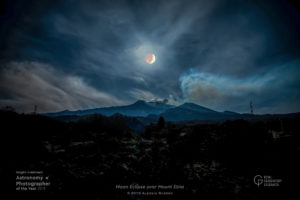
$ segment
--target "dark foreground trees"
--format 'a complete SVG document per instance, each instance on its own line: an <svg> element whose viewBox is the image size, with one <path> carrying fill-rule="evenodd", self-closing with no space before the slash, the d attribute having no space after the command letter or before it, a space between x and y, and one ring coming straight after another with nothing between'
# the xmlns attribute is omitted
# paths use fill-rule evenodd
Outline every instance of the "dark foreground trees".
<svg viewBox="0 0 300 200"><path fill-rule="evenodd" d="M157 196L151 199L249 199L284 197L288 193L293 192L297 184L296 180L299 167L298 161L299 155L299 119L283 119L284 132L281 133L282 121L278 120L260 122L236 121L230 121L219 124L184 126L166 123L163 119L159 119L157 124L150 125L146 128L144 133L137 134L127 126L122 118L109 118L97 115L88 116L82 120L71 122L60 122L46 117L35 115L20 115L10 112L0 112L0 119L2 127L1 139L1 158L4 164L1 168L1 176L8 192L15 193L15 170L41 170L50 176L51 186L47 190L34 193L28 193L16 192L19 196L28 195L32 197L37 196L44 199L73 198L81 197L87 199L150 199L151 197L125 195L126 191L115 190L116 184L131 184L135 183L147 185L168 184L184 185L185 189L176 191L172 196ZM253 183L253 179L256 174L269 175L284 180L279 188L259 188ZM281 134L279 138L273 136L274 131Z"/></svg>

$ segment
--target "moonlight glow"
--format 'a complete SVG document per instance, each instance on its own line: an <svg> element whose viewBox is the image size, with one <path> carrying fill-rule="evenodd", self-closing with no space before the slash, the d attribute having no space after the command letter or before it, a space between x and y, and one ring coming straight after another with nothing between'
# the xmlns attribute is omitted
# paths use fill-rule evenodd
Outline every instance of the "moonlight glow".
<svg viewBox="0 0 300 200"><path fill-rule="evenodd" d="M151 53L152 54L148 54L145 59L146 63L151 64L153 64L154 63L156 59L155 55Z"/></svg>

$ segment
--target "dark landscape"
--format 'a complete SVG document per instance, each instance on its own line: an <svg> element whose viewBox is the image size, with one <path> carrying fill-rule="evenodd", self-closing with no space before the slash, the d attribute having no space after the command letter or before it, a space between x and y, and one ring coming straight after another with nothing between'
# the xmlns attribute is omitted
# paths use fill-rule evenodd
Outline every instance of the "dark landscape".
<svg viewBox="0 0 300 200"><path fill-rule="evenodd" d="M4 176L4 182L9 183L6 189L15 193L20 197L28 196L32 198L53 199L59 198L118 199L262 199L285 198L286 194L296 194L298 186L300 142L299 130L300 114L256 116L248 114L244 116L219 120L184 122L170 122L159 116L156 122L144 123L145 118L135 117L112 113L111 117L98 114L83 115L77 116L69 115L57 116L62 113L51 114L52 117L35 114L18 114L8 110L0 112L2 128L1 155L4 165L0 168ZM51 184L45 191L15 191L15 172L21 170L40 170L49 176ZM185 189L171 190L163 190L174 192L170 195L127 195L127 191L144 191L139 189L125 190L116 189L116 185L135 185L183 185ZM254 183L253 178L259 175L268 175L282 180L279 187L270 188L258 186ZM130 112L144 112L138 104L148 105L149 102L139 101L126 110ZM216 112L194 104L186 104L205 111ZM206 114L201 114L204 119Z"/></svg>
<svg viewBox="0 0 300 200"><path fill-rule="evenodd" d="M0 184L0 200L12 199L25 200L149 200L204 200L208 199L235 200L251 200L300 199L300 48L300 8L296 0L0 0Z"/></svg>

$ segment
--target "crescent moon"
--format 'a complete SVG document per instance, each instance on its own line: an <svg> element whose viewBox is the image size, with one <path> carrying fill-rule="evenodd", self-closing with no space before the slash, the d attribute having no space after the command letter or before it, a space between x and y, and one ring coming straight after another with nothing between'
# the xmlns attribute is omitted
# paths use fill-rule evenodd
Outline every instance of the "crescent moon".
<svg viewBox="0 0 300 200"><path fill-rule="evenodd" d="M145 61L147 62L145 63L152 64L155 62L156 58L154 54L152 53L147 55Z"/></svg>

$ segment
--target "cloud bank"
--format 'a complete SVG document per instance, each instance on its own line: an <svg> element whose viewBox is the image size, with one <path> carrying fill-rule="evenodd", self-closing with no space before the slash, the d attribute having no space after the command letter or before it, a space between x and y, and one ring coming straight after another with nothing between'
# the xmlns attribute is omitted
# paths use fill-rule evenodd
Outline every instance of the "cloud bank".
<svg viewBox="0 0 300 200"><path fill-rule="evenodd" d="M3 98L0 99L0 106L11 106L22 112L29 112L33 111L34 105L38 105L38 112L51 112L60 111L66 109L71 110L93 108L99 106L107 106L124 104L125 103L108 94L99 91L87 84L82 78L77 76L67 75L59 71L55 70L52 66L36 62L13 62L8 64L5 68L1 70L0 79L0 90L9 91L9 97Z"/></svg>
<svg viewBox="0 0 300 200"><path fill-rule="evenodd" d="M192 69L187 73L183 74L180 78L180 85L183 95L183 101L193 102L222 111L222 109L237 110L244 112L249 112L249 103L252 99L254 103L256 113L274 113L295 112L295 110L300 110L300 104L298 100L300 99L300 82L299 78L300 72L300 60L296 60L292 62L274 69L266 73L262 73L242 78L227 76L229 75L218 75L210 73L200 72Z"/></svg>

